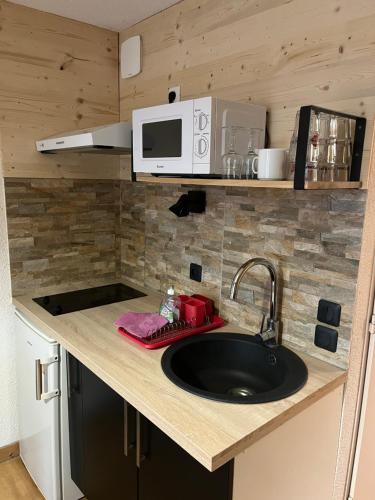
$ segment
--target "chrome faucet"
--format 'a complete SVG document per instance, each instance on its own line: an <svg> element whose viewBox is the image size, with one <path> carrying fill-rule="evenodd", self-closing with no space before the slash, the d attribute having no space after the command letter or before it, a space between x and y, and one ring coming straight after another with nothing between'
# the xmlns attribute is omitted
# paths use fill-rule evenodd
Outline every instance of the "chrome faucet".
<svg viewBox="0 0 375 500"><path fill-rule="evenodd" d="M248 270L258 265L265 267L269 273L271 282L271 286L269 308L269 316L266 321L267 327L264 332L264 326L265 314L263 317L260 332L257 334L263 342L279 344L279 324L277 318L278 309L277 308L278 284L276 268L271 262L263 258L254 258L247 261L239 267L232 281L230 292L230 299L235 300L238 293L238 289L242 279Z"/></svg>

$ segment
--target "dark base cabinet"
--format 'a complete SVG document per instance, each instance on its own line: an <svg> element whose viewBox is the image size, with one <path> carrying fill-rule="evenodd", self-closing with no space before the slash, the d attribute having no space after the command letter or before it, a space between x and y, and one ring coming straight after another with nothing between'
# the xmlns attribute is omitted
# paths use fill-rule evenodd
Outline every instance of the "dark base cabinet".
<svg viewBox="0 0 375 500"><path fill-rule="evenodd" d="M233 462L225 465L214 472L210 472L205 468L165 434L143 417L141 429L142 440L141 444L142 456L141 465L139 469L139 500L228 500L232 499Z"/></svg>
<svg viewBox="0 0 375 500"><path fill-rule="evenodd" d="M123 399L75 358L69 354L68 372L69 400L69 419L70 441L71 473L73 480L89 500L102 500L110 498L122 498L128 500L137 500L137 472L134 443L135 435L135 418L131 422L126 420L127 414ZM127 451L125 447L125 432L128 425L128 435L132 434L133 448L129 442Z"/></svg>
<svg viewBox="0 0 375 500"><path fill-rule="evenodd" d="M109 498L128 500L232 500L233 460L213 473L208 471L185 451L126 402L114 391L77 360L69 354L68 359L70 451L72 478L89 500L105 500Z"/></svg>

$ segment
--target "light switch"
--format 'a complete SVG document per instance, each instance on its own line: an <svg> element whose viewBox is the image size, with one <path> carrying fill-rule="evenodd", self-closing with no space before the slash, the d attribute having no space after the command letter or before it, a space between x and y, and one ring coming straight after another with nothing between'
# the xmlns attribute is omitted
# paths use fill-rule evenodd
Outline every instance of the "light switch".
<svg viewBox="0 0 375 500"><path fill-rule="evenodd" d="M340 325L341 311L341 305L337 303L323 299L319 301L317 318L320 322L328 324L336 327Z"/></svg>
<svg viewBox="0 0 375 500"><path fill-rule="evenodd" d="M337 348L338 334L337 330L326 327L322 325L317 325L315 329L315 333L314 344L318 347L325 349L331 352L336 352Z"/></svg>

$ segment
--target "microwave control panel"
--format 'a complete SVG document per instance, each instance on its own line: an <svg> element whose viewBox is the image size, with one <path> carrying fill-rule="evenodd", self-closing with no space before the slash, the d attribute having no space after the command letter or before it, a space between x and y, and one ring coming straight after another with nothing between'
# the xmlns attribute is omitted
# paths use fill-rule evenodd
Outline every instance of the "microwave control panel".
<svg viewBox="0 0 375 500"><path fill-rule="evenodd" d="M207 98L195 99L194 102L194 136L193 140L194 156L193 162L196 164L209 163L210 159L211 137L211 121L212 99L208 96Z"/></svg>

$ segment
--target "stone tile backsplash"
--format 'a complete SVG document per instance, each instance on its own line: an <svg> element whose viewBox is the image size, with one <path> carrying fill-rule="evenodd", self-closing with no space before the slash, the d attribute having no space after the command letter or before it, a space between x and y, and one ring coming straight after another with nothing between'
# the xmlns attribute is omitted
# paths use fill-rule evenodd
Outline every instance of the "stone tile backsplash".
<svg viewBox="0 0 375 500"><path fill-rule="evenodd" d="M13 294L20 294L32 290L102 278L112 280L123 278L163 292L170 282L181 292L205 294L214 299L223 317L240 326L258 332L262 315L268 308L269 293L267 272L260 268L253 269L242 282L237 303L229 300L230 283L237 268L250 257L265 256L277 266L281 291L279 299L283 342L342 367L347 365L366 196L365 191L305 191L206 187L207 204L206 213L178 218L167 209L184 193L193 188L167 185L150 185L116 181L45 179L6 179L5 184ZM316 348L313 342L318 301L321 297L342 304L342 315L337 353L332 353ZM200 284L189 279L190 262L201 264L203 268L203 280Z"/></svg>
<svg viewBox="0 0 375 500"><path fill-rule="evenodd" d="M89 280L93 278L114 279L118 275L120 250L118 238L119 214L119 183L115 181L69 180L56 179L6 179L5 184L12 285L13 295L24 293L31 289L36 289L68 283Z"/></svg>
<svg viewBox="0 0 375 500"><path fill-rule="evenodd" d="M220 188L207 190L207 206L206 213L179 219L167 209L187 190L165 186L147 186L143 184L131 184L123 181L121 192L122 203L121 208L121 270L123 276L157 290L165 290L169 283L174 283L177 289L189 293L200 292L212 297L218 303L220 299L223 236L224 224L224 191ZM204 278L202 283L192 282L189 277L189 268L192 261L204 267Z"/></svg>
<svg viewBox="0 0 375 500"><path fill-rule="evenodd" d="M259 329L262 313L267 312L269 296L267 271L255 268L244 278L236 304L229 300L229 287L236 269L249 257L264 256L277 265L282 292L279 298L283 340L315 356L343 367L347 365L348 354L366 195L364 191L300 191L269 189L207 188L207 209L205 214L195 214L179 219L167 209L189 188L175 186L135 185L124 181L121 185L121 270L123 276L143 285L164 291L168 283L174 283L179 291L204 293L215 299L221 313L227 320L254 331ZM320 297L342 303L342 317L339 329L339 344L336 354L315 347L313 343L318 301ZM197 283L189 279L190 261L203 265L203 283Z"/></svg>

